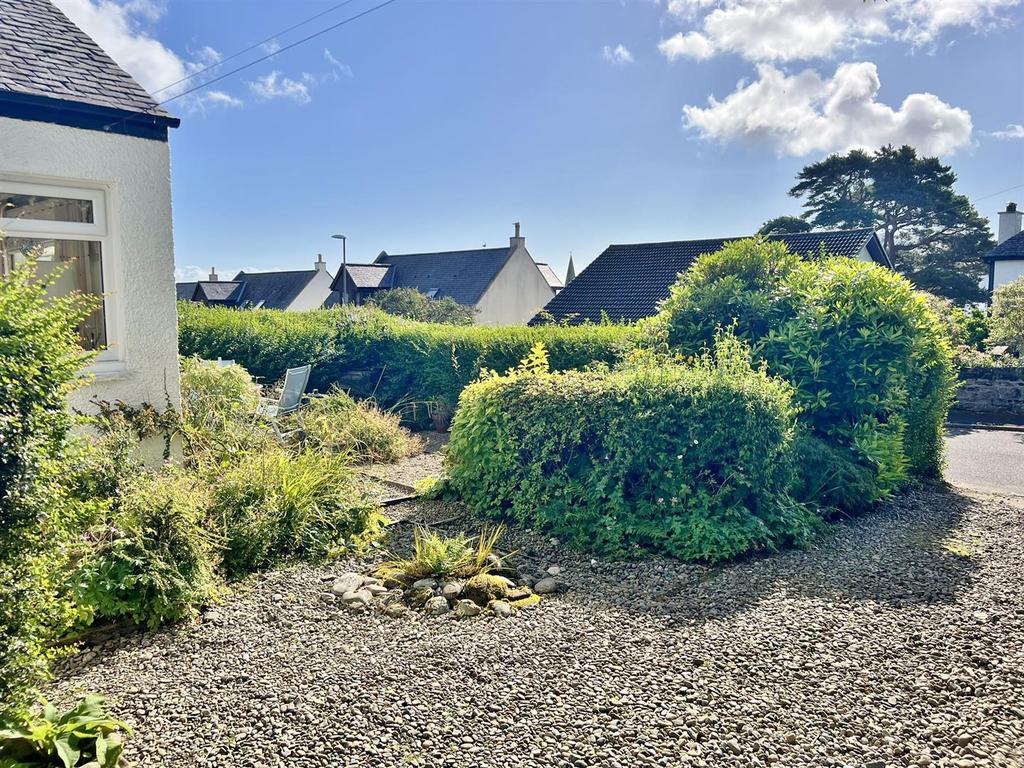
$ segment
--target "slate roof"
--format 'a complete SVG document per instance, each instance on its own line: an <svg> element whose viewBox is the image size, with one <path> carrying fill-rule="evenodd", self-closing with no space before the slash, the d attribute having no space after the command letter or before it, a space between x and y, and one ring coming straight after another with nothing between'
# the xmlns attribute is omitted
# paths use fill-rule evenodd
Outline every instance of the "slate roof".
<svg viewBox="0 0 1024 768"><path fill-rule="evenodd" d="M670 286L701 254L718 251L727 242L743 238L718 238L684 241L611 245L545 306L545 311L562 321L573 314L575 322L600 322L603 310L612 320L634 321L656 314L658 303L668 296ZM867 245L875 260L891 266L874 232L870 229L858 229L774 235L768 239L784 241L793 253L811 256L818 254L823 244L830 255L855 256Z"/></svg>
<svg viewBox="0 0 1024 768"><path fill-rule="evenodd" d="M50 99L65 104L69 102L125 113L145 113L148 121L155 121L164 126L176 127L180 122L162 108L134 79L109 57L97 43L74 24L49 0L0 0L0 102L0 114L9 112L15 100L23 108L26 98L37 107Z"/></svg>
<svg viewBox="0 0 1024 768"><path fill-rule="evenodd" d="M230 303L237 303L246 287L241 283L234 281L201 281L196 284L195 299L209 302Z"/></svg>
<svg viewBox="0 0 1024 768"><path fill-rule="evenodd" d="M309 283L316 274L316 270L297 270L293 271L260 272L247 273L241 270L233 280L244 285L244 294L237 299L239 307L259 307L273 309L287 309Z"/></svg>
<svg viewBox="0 0 1024 768"><path fill-rule="evenodd" d="M176 298L180 301L192 301L196 290L197 282L179 282L175 284L176 290Z"/></svg>
<svg viewBox="0 0 1024 768"><path fill-rule="evenodd" d="M1008 260L1024 260L1024 231L1009 238L990 251L984 258L989 262Z"/></svg>
<svg viewBox="0 0 1024 768"><path fill-rule="evenodd" d="M391 283L393 279L393 271L391 265L361 264L350 264L346 267L351 285L358 289L369 289L392 288Z"/></svg>
<svg viewBox="0 0 1024 768"><path fill-rule="evenodd" d="M564 282L548 264L544 263L537 263L537 266L551 288L557 290L564 288Z"/></svg>
<svg viewBox="0 0 1024 768"><path fill-rule="evenodd" d="M471 306L476 305L492 282L504 266L511 254L510 247L412 254L389 254L382 252L375 261L375 265L389 265L393 267L393 279L391 287L397 288L404 287L414 288L437 298L449 297L459 303Z"/></svg>

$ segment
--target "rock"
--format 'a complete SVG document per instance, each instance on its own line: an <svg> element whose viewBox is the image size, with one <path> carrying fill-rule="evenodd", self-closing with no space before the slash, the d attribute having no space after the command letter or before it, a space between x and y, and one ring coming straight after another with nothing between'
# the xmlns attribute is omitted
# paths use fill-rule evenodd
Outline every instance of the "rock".
<svg viewBox="0 0 1024 768"><path fill-rule="evenodd" d="M454 609L455 615L460 618L465 618L479 615L482 611L481 607L471 600L463 599L457 602Z"/></svg>
<svg viewBox="0 0 1024 768"><path fill-rule="evenodd" d="M364 577L360 574L352 572L347 572L336 578L332 586L331 591L333 594L340 597L347 592L351 592L357 590L362 586Z"/></svg>
<svg viewBox="0 0 1024 768"><path fill-rule="evenodd" d="M741 746L737 739L731 739L726 742L726 747L735 755L740 755L743 751Z"/></svg>
<svg viewBox="0 0 1024 768"><path fill-rule="evenodd" d="M364 589L345 592L341 597L342 602L346 605L350 606L354 604L358 604L365 608L370 606L372 602L373 596L370 592Z"/></svg>
<svg viewBox="0 0 1024 768"><path fill-rule="evenodd" d="M375 597L388 592L388 589L384 586L378 583L372 583L364 586L359 590L368 592L371 596Z"/></svg>
<svg viewBox="0 0 1024 768"><path fill-rule="evenodd" d="M322 593L318 595L318 599L323 603L328 604L333 604L336 600L336 596L332 593Z"/></svg>
<svg viewBox="0 0 1024 768"><path fill-rule="evenodd" d="M203 621L213 625L220 625L223 621L223 617L221 613L215 609L206 611L203 615Z"/></svg>
<svg viewBox="0 0 1024 768"><path fill-rule="evenodd" d="M386 605L383 610L386 615L392 618L399 618L409 613L409 607L400 602L393 602Z"/></svg>
<svg viewBox="0 0 1024 768"><path fill-rule="evenodd" d="M554 565L547 568L546 572L549 576L554 577L558 576L562 573L562 569L558 565Z"/></svg>
<svg viewBox="0 0 1024 768"><path fill-rule="evenodd" d="M425 589L436 590L438 585L437 581L432 578L426 578L415 581L412 585L412 589Z"/></svg>
<svg viewBox="0 0 1024 768"><path fill-rule="evenodd" d="M490 566L491 570L504 570L505 565L500 557L496 554L492 552L487 555L485 561L488 566Z"/></svg>
<svg viewBox="0 0 1024 768"><path fill-rule="evenodd" d="M488 604L488 608L495 614L493 615L504 618L512 615L512 606L507 602L503 600L493 600Z"/></svg>
<svg viewBox="0 0 1024 768"><path fill-rule="evenodd" d="M972 742L972 738L969 734L960 734L956 739L958 746L965 747Z"/></svg>
<svg viewBox="0 0 1024 768"><path fill-rule="evenodd" d="M377 585L382 583L378 578L370 576L363 576L362 586Z"/></svg>
<svg viewBox="0 0 1024 768"><path fill-rule="evenodd" d="M537 594L543 595L546 594L553 594L557 592L559 588L558 582L553 578L547 577L536 582L533 586L533 591Z"/></svg>
<svg viewBox="0 0 1024 768"><path fill-rule="evenodd" d="M424 609L429 615L436 616L443 615L449 611L449 605L447 600L442 596L433 596L424 603Z"/></svg>
<svg viewBox="0 0 1024 768"><path fill-rule="evenodd" d="M518 587L510 591L505 598L510 602L515 602L521 600L528 599L533 593L529 588L523 587Z"/></svg>
<svg viewBox="0 0 1024 768"><path fill-rule="evenodd" d="M462 592L463 588L463 584L458 582L451 582L443 585L442 590L442 594L448 601L455 601Z"/></svg>

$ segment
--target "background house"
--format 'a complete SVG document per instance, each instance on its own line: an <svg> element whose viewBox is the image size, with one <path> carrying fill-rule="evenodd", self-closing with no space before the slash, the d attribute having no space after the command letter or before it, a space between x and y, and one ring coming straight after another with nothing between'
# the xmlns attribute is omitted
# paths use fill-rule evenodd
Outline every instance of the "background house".
<svg viewBox="0 0 1024 768"><path fill-rule="evenodd" d="M433 298L449 297L459 303L477 308L475 320L478 324L491 325L524 324L555 295L556 290L529 253L520 231L520 226L517 222L508 247L432 253L390 254L382 251L372 264L351 264L336 277L333 286L337 298L347 292L350 303L361 303L378 291L393 288L413 288Z"/></svg>
<svg viewBox="0 0 1024 768"><path fill-rule="evenodd" d="M656 313L658 303L668 296L670 286L701 254L718 251L725 243L742 238L721 238L672 242L611 245L578 275L544 307L545 311L559 321L578 322L600 322L605 315L611 319L632 322ZM814 256L824 247L829 254L853 257L882 264L891 268L892 264L874 231L870 229L859 229L774 235L768 239L783 241L793 253ZM542 318L535 318L532 322L540 322Z"/></svg>
<svg viewBox="0 0 1024 768"><path fill-rule="evenodd" d="M1005 211L999 212L997 246L985 256L989 268L988 287L990 292L1002 285L1024 277L1024 232L1022 232L1022 213L1014 202L1008 202Z"/></svg>
<svg viewBox="0 0 1024 768"><path fill-rule="evenodd" d="M323 307L331 296L333 278L328 271L322 256L318 254L313 270L299 270L264 272L238 272L230 281L221 281L213 269L207 281L176 283L177 300L191 301L214 306L226 306L239 309L256 308L278 309L289 311L305 311Z"/></svg>
<svg viewBox="0 0 1024 768"><path fill-rule="evenodd" d="M90 398L178 405L177 318L173 288L173 253L168 129L180 123L163 109L89 37L47 0L0 0L0 229L6 233L0 253L0 273L5 273L34 251L44 273L65 264L63 276L51 289L56 295L75 290L104 296L102 306L80 329L84 345L101 350L93 367L94 383L74 395L72 405L87 410Z"/></svg>

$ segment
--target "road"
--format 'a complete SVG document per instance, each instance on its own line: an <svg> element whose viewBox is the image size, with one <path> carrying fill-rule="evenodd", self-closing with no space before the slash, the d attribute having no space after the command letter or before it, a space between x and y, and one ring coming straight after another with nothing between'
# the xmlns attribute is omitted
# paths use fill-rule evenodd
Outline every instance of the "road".
<svg viewBox="0 0 1024 768"><path fill-rule="evenodd" d="M1024 495L1024 430L1019 431L997 430L974 427L951 426L947 433L947 458L946 479L953 485L986 492Z"/></svg>

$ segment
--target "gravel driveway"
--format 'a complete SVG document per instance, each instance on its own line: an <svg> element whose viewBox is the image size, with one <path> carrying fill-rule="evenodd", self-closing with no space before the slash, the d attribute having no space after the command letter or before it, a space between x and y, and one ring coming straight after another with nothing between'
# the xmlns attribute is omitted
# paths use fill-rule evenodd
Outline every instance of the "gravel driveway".
<svg viewBox="0 0 1024 768"><path fill-rule="evenodd" d="M568 767L701 766L1024 766L1024 500L948 492L936 486L905 496L876 514L834 527L811 552L791 552L710 569L660 559L637 563L594 563L527 532L510 532L510 544L535 565L560 565L571 591L508 619L394 619L345 613L318 601L326 579L354 564L273 572L239 591L201 625L127 636L81 654L65 666L51 693L60 698L88 688L106 693L138 732L127 750L133 765L149 768L212 766L239 768L389 768L393 766ZM442 507L414 511L451 517Z"/></svg>

